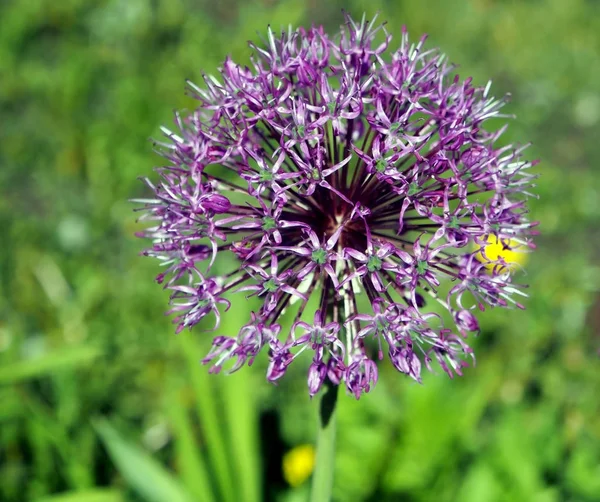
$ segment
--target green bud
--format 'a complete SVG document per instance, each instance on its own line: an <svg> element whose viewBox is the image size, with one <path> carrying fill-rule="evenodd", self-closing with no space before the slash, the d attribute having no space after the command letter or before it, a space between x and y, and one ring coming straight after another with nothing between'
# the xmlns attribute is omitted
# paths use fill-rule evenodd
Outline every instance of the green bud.
<svg viewBox="0 0 600 502"><path fill-rule="evenodd" d="M278 290L279 286L277 284L273 279L268 279L263 285L264 289L270 292L274 292Z"/></svg>
<svg viewBox="0 0 600 502"><path fill-rule="evenodd" d="M273 229L277 227L276 220L273 218L268 216L263 218L262 222L263 220L262 228L265 230L269 230Z"/></svg>
<svg viewBox="0 0 600 502"><path fill-rule="evenodd" d="M320 248L313 251L311 257L312 261L320 265L322 265L326 263L327 259L327 253L325 249Z"/></svg>
<svg viewBox="0 0 600 502"><path fill-rule="evenodd" d="M381 269L382 263L382 259L376 256L370 256L367 263L367 268L369 272L373 272Z"/></svg>

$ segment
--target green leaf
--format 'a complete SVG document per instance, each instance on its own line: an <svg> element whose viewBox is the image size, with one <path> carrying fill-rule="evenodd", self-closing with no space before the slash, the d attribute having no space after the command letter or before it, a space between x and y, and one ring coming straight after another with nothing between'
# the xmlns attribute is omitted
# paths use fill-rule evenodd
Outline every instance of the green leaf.
<svg viewBox="0 0 600 502"><path fill-rule="evenodd" d="M260 484L261 474L261 460L259 440L259 413L256 396L256 390L258 386L252 374L239 373L228 375L223 382L223 390L225 418L234 452L232 456L232 461L241 499L245 502L257 502L262 500Z"/></svg>
<svg viewBox="0 0 600 502"><path fill-rule="evenodd" d="M215 394L215 386L219 383L215 378L211 378L206 368L200 364L201 356L197 347L191 337L182 335L179 340L188 365L197 405L197 414L206 442L208 456L220 490L221 500L225 502L233 502L239 500L235 494L235 486L232 482L231 467L228 458L228 445L223 433L223 421L218 412L219 407Z"/></svg>
<svg viewBox="0 0 600 502"><path fill-rule="evenodd" d="M124 502L125 500L121 491L112 489L98 489L88 491L64 493L40 498L35 500L35 502Z"/></svg>
<svg viewBox="0 0 600 502"><path fill-rule="evenodd" d="M460 496L456 499L466 502L478 502L484 500L494 501L499 500L502 494L502 486L498 480L498 476L490 466L484 462L478 462L467 471L458 492Z"/></svg>
<svg viewBox="0 0 600 502"><path fill-rule="evenodd" d="M212 490L208 469L200 448L194 436L192 424L188 415L188 411L181 401L179 389L172 389L167 409L175 438L175 453L182 480L191 493L198 499L207 502L211 502L215 500Z"/></svg>
<svg viewBox="0 0 600 502"><path fill-rule="evenodd" d="M111 458L126 481L143 499L149 502L190 502L194 500L170 473L163 468L150 454L123 439L119 434L105 419L95 420L93 425L106 447Z"/></svg>
<svg viewBox="0 0 600 502"><path fill-rule="evenodd" d="M20 396L15 391L13 387L7 387L0 390L0 402L3 404L0 408L0 422L6 420L18 418L22 413L22 408L23 404Z"/></svg>
<svg viewBox="0 0 600 502"><path fill-rule="evenodd" d="M22 380L41 377L54 372L81 366L85 366L100 355L100 349L89 346L77 346L79 347L68 348L57 350L46 355L32 359L23 360L0 367L0 384L13 383Z"/></svg>

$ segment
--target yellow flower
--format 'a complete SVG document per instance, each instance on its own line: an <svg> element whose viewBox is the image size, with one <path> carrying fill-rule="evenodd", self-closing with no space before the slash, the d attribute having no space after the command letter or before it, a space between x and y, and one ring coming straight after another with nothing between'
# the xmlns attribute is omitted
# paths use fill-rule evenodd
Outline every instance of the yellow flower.
<svg viewBox="0 0 600 502"><path fill-rule="evenodd" d="M480 251L476 254L476 258L481 262L485 264L486 268L491 269L498 266L494 261L503 259L509 269L514 270L517 265L524 265L527 260L526 246L512 239L500 239L494 235L487 235L487 245L478 248L479 250L483 247L483 253Z"/></svg>
<svg viewBox="0 0 600 502"><path fill-rule="evenodd" d="M283 476L290 486L295 487L299 486L311 476L315 463L315 449L313 445L307 444L303 444L295 447L286 453L283 458Z"/></svg>

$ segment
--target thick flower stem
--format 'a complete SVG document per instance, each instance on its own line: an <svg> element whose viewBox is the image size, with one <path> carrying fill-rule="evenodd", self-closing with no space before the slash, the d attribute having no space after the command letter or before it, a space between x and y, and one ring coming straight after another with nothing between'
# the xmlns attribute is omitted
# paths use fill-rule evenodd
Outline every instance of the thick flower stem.
<svg viewBox="0 0 600 502"><path fill-rule="evenodd" d="M332 384L327 379L324 391L319 399L319 407L318 414L319 428L317 438L317 443L316 460L312 483L311 498L311 502L328 502L332 500L332 494L334 474L335 456L336 412L336 406L338 391L338 387Z"/></svg>

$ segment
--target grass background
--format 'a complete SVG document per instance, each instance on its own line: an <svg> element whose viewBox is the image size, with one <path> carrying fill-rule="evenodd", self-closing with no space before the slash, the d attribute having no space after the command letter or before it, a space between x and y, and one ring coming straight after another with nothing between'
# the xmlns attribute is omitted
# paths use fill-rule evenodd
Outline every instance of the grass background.
<svg viewBox="0 0 600 502"><path fill-rule="evenodd" d="M479 363L454 382L442 374L426 377L423 387L412 383L384 363L378 387L358 403L352 397L341 398L335 499L341 501L600 501L600 149L600 2L589 0L352 1L248 0L195 1L189 0L5 0L0 5L0 480L1 501L69 502L306 500L307 485L292 489L281 479L281 454L293 446L314 441L314 411L305 389L305 368L293 368L279 388L264 383L265 360L230 377L211 376L198 364L211 338L199 330L176 335L164 315L167 297L153 281L158 264L137 256L143 245L131 236L138 228L128 199L146 194L138 179L159 162L146 138L159 135L159 125L172 123L172 109L194 106L183 94L184 78L200 81L202 70L213 74L227 53L240 62L249 61L248 41L271 26L323 24L333 31L342 23L342 7L357 17L379 11L394 35L406 24L415 40L424 31L460 68L460 73L483 85L491 77L496 95L512 92L509 111L518 115L506 134L511 141L533 143L528 156L540 159L539 200L531 200L532 219L541 221L538 251L531 255L523 280L531 284L527 311L488 311L480 319L485 332L474 342ZM241 301L225 319L222 332L230 334L251 308Z"/></svg>

